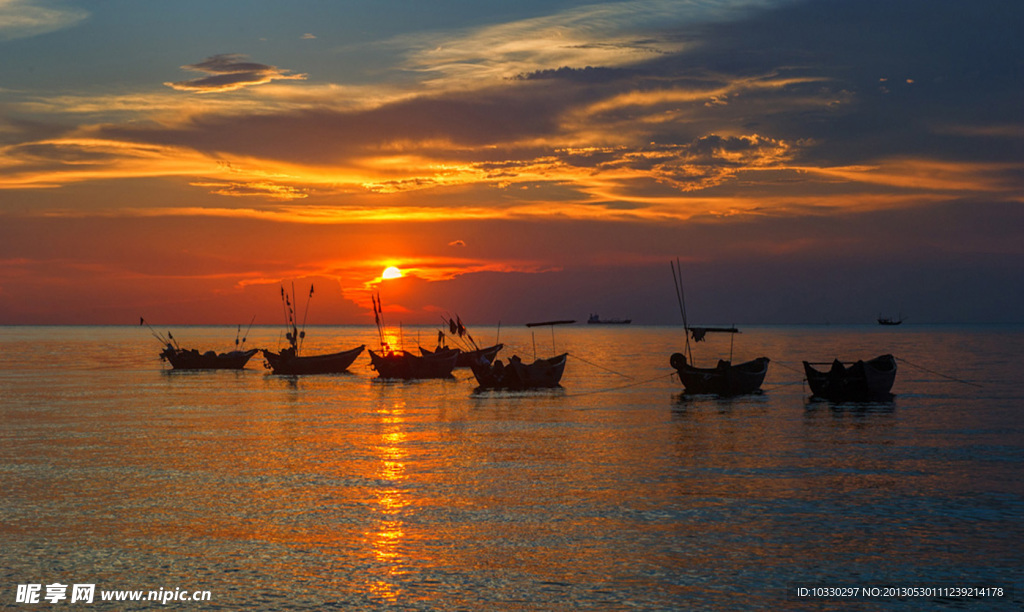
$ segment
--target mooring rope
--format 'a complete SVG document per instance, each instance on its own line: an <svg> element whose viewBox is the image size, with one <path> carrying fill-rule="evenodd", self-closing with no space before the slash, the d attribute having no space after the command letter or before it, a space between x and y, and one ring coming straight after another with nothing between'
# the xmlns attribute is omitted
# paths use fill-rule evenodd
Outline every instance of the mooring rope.
<svg viewBox="0 0 1024 612"><path fill-rule="evenodd" d="M776 365L788 370L795 372L802 376L806 373L802 369L798 369L794 367L788 365L784 362L775 360L773 360L769 363L772 365Z"/></svg>
<svg viewBox="0 0 1024 612"><path fill-rule="evenodd" d="M677 373L674 372L666 374L645 380L632 383L620 386L579 393L566 393L564 397L578 397L601 393L616 391L649 383L673 376Z"/></svg>
<svg viewBox="0 0 1024 612"><path fill-rule="evenodd" d="M599 365L589 361L573 353L566 353L572 357L590 365L625 378L631 379L635 379L635 377L624 374Z"/></svg>
<svg viewBox="0 0 1024 612"><path fill-rule="evenodd" d="M984 387L983 385L950 376L910 362L902 358L896 357L897 360L901 362L924 371L947 379L980 388Z"/></svg>

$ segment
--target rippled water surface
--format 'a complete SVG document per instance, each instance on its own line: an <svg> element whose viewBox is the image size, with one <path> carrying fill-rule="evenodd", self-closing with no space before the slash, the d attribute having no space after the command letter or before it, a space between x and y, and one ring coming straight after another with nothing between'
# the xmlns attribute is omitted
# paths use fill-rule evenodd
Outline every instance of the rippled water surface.
<svg viewBox="0 0 1024 612"><path fill-rule="evenodd" d="M792 584L1020 586L1024 559L1024 382L1016 364L1024 353L1024 329L1017 327L751 327L735 338L736 360L765 355L773 359L763 395L733 399L683 396L667 359L683 347L680 329L650 327L575 326L540 332L501 328L501 339L522 356L570 351L562 389L531 393L475 393L470 372L457 370L454 381L376 382L365 353L347 374L293 379L269 375L258 356L241 372L169 372L157 357L160 345L140 327L0 327L0 608L14 608L17 584L95 583L98 589L179 589L211 591L207 609L297 610L331 608L550 610L575 609L823 609L878 608L1019 609L1023 593L985 602L944 599L855 602L793 599ZM867 358L889 352L901 359L892 403L847 405L810 401L798 366L802 359ZM307 353L376 343L376 330L362 327L319 327L308 330ZM234 341L235 329L173 328L181 344L226 350ZM728 339L693 346L699 362L729 355ZM275 327L251 330L248 345L277 348L281 336ZM404 343L434 337L434 329L406 329ZM472 332L489 343L499 330L481 327Z"/></svg>

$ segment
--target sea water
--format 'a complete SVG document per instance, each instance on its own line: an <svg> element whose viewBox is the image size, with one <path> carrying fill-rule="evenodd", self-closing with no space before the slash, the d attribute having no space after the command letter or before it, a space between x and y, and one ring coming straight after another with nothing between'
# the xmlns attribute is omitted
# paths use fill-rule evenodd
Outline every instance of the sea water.
<svg viewBox="0 0 1024 612"><path fill-rule="evenodd" d="M686 396L668 363L686 345L680 328L640 326L472 329L480 345L503 341L502 359L570 353L561 389L530 392L475 392L471 373L459 369L452 380L377 382L365 352L346 374L290 378L271 375L257 355L243 371L173 372L158 359L161 346L144 327L0 327L0 609L31 609L32 584L42 608L50 585L67 585L63 606L128 610L161 604L102 603L101 592L155 592L168 609L285 610L344 609L479 610L1019 609L1024 558L1024 383L1018 366L1024 351L1024 327L928 327L905 324L899 327L759 327L689 346L698 365L768 356L772 361L762 394L728 399ZM799 362L866 359L888 352L900 359L892 402L840 404L810 400ZM310 327L304 352L335 352L380 340L371 327ZM237 329L177 326L170 331L181 345L222 352L233 348ZM821 588L1003 588L1003 596L954 597L954 591L825 591ZM245 346L280 348L283 333L275 327L250 329ZM435 328L404 328L398 340L406 348L434 345ZM93 604L70 603L74 585L95 585Z"/></svg>

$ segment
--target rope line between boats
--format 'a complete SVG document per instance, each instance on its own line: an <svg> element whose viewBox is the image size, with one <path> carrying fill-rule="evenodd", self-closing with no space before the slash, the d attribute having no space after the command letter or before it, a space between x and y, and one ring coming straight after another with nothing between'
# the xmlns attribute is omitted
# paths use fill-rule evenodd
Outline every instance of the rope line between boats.
<svg viewBox="0 0 1024 612"><path fill-rule="evenodd" d="M901 362L929 373L954 381L980 388L983 388L983 385L944 374L913 363L899 357L896 357L897 361Z"/></svg>
<svg viewBox="0 0 1024 612"><path fill-rule="evenodd" d="M589 361L573 353L567 353L567 355L571 356L575 359L579 360L592 366L628 379L635 380L635 377L624 374L599 365L595 363Z"/></svg>
<svg viewBox="0 0 1024 612"><path fill-rule="evenodd" d="M569 393L565 394L565 397L578 397L601 393L616 391L649 383L674 376L677 373L673 372L672 373L666 374L645 380L632 383L620 386L579 393Z"/></svg>
<svg viewBox="0 0 1024 612"><path fill-rule="evenodd" d="M772 365L776 365L799 374L802 376L806 373L802 369L798 369L794 366L788 366L785 362L774 360L770 362Z"/></svg>

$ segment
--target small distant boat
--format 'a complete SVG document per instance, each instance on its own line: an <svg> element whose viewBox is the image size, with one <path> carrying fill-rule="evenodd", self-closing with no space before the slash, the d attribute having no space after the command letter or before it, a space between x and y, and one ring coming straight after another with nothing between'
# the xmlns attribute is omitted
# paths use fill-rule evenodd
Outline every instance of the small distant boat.
<svg viewBox="0 0 1024 612"><path fill-rule="evenodd" d="M690 365L682 353L674 353L670 358L670 365L675 368L686 392L692 394L713 394L721 396L730 396L750 394L759 392L765 378L770 359L762 357L746 362L734 365L730 361L720 360L715 368L701 368Z"/></svg>
<svg viewBox="0 0 1024 612"><path fill-rule="evenodd" d="M286 337L290 345L277 353L264 349L265 366L276 375L285 375L289 376L319 374L334 374L346 372L351 365L364 349L365 344L352 349L335 353L314 355L301 355L302 343L305 337L305 319L301 332L298 328L295 309L294 284L291 300L282 286L281 295L285 311L288 330ZM306 313L314 291L314 286L311 284L306 307Z"/></svg>
<svg viewBox="0 0 1024 612"><path fill-rule="evenodd" d="M282 375L298 375L344 373L364 350L365 344L352 349L336 353L305 356L298 356L292 347L284 348L279 354L263 349L263 355L273 374Z"/></svg>
<svg viewBox="0 0 1024 612"><path fill-rule="evenodd" d="M260 349L251 349L243 351L237 350L224 353L217 353L213 351L209 351L202 353L195 349L184 349L168 344L160 354L161 358L170 363L174 370L230 369L239 370L244 368L250 358L257 353Z"/></svg>
<svg viewBox="0 0 1024 612"><path fill-rule="evenodd" d="M897 363L892 355L886 354L867 361L842 362L837 359L832 362L829 371L817 370L814 365L828 365L827 361L822 363L803 362L808 383L814 396L833 401L867 401L888 399L897 373Z"/></svg>
<svg viewBox="0 0 1024 612"><path fill-rule="evenodd" d="M575 324L577 320L550 320L552 321L534 322L526 323L526 327L530 328L535 327L543 326L566 325Z"/></svg>
<svg viewBox="0 0 1024 612"><path fill-rule="evenodd" d="M899 325L905 320L902 316L901 312L897 319L894 319L890 317L882 317L880 313L877 321L879 325L888 326L892 326Z"/></svg>
<svg viewBox="0 0 1024 612"><path fill-rule="evenodd" d="M492 364L482 360L471 364L471 368L480 388L485 389L502 389L519 390L543 388L554 388L559 386L566 364L567 352L553 357L535 360L532 364L524 364L517 356L513 355L506 366L499 359Z"/></svg>
<svg viewBox="0 0 1024 612"><path fill-rule="evenodd" d="M618 318L606 319L602 319L596 314L591 314L587 322L589 324L618 325L626 325L631 324L631 319L622 319Z"/></svg>
<svg viewBox="0 0 1024 612"><path fill-rule="evenodd" d="M399 379L406 380L444 378L451 378L456 361L461 351L457 349L448 349L425 355L417 355L404 351L392 351L385 354L378 354L372 350L368 350L371 360L371 365L378 373L378 377L382 379Z"/></svg>

